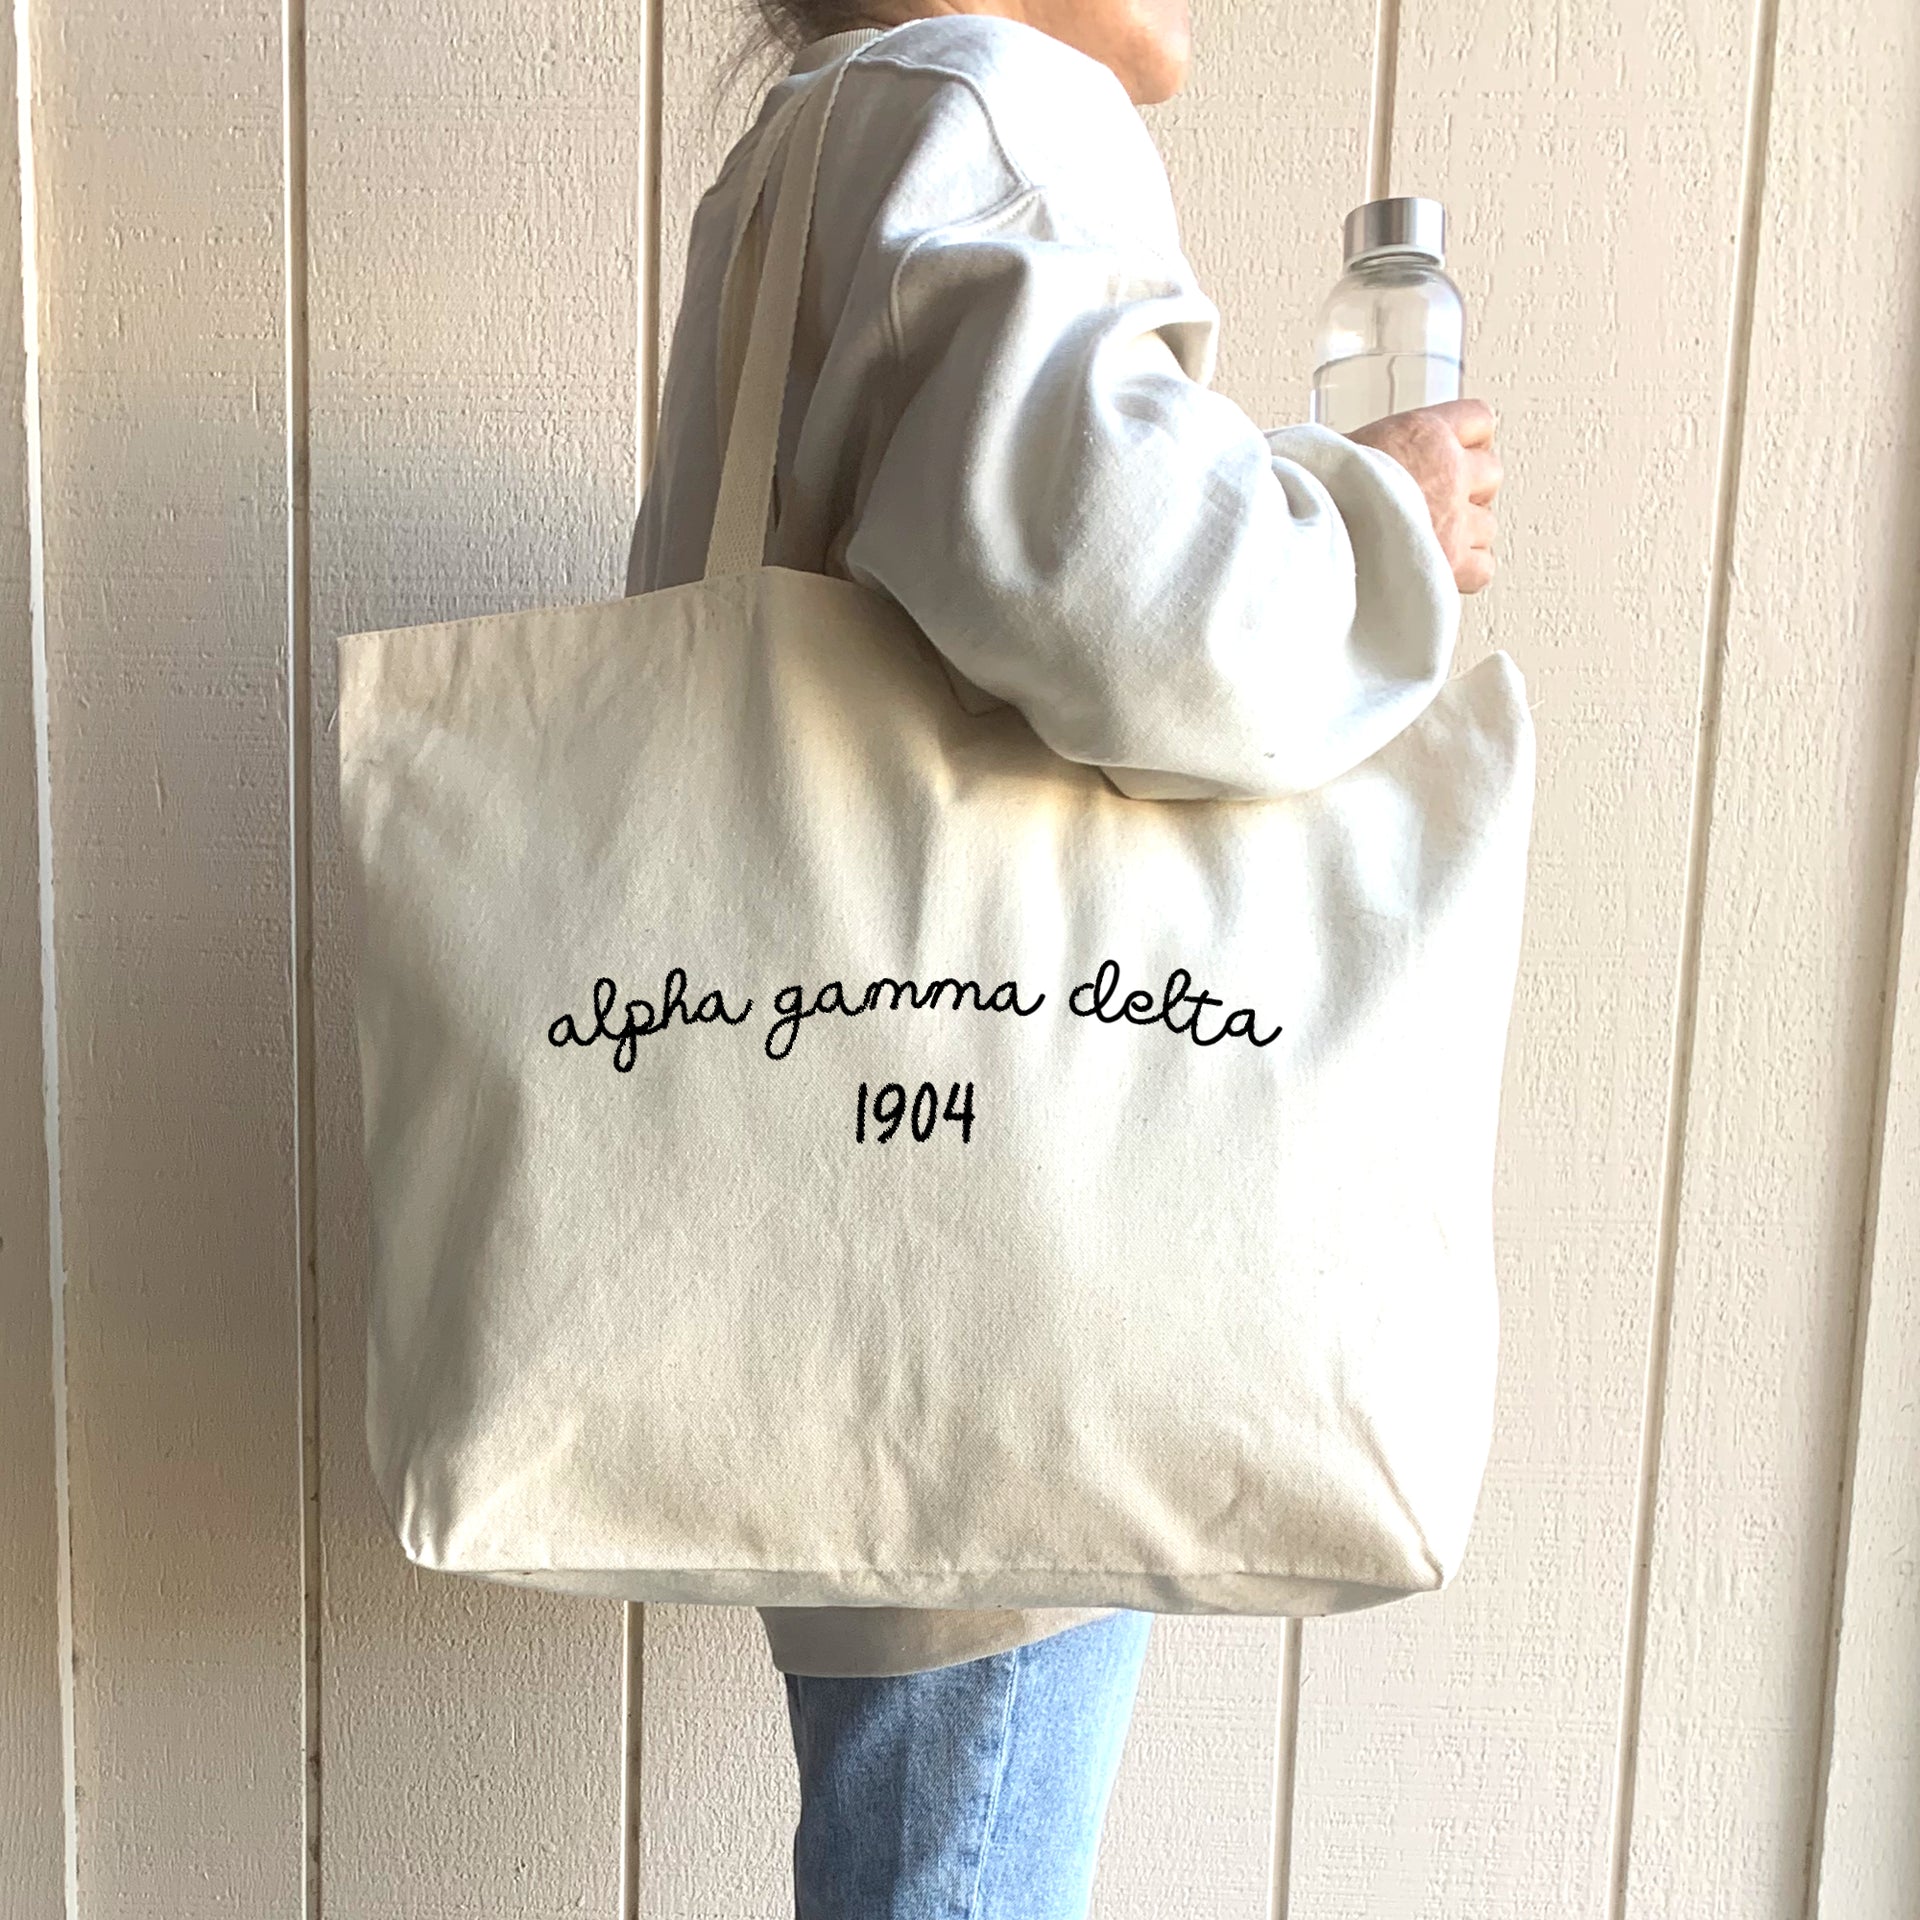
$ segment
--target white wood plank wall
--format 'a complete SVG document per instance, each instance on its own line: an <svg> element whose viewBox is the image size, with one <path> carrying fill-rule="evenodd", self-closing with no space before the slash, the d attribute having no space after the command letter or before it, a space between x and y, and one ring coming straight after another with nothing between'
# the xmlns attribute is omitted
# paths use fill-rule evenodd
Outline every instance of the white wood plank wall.
<svg viewBox="0 0 1920 1920"><path fill-rule="evenodd" d="M0 408L0 996L0 1920L431 1920L458 1915L778 1920L794 1792L781 1694L751 1612L597 1604L415 1573L387 1535L363 1461L363 1200L333 783L332 642L341 632L619 592L691 211L765 76L714 89L745 13L692 0L16 0L0 20ZM1468 1567L1446 1595L1336 1622L1159 1621L1095 1893L1100 1920L1917 1920L1920 1900L1920 854L1913 837L1920 694L1920 16L1910 0L1330 0L1316 8L1199 0L1193 88L1147 116L1171 168L1191 254L1225 317L1218 382L1267 425L1305 416L1310 311L1335 270L1339 216L1371 190L1439 194L1470 313L1468 386L1494 403L1506 469L1500 579L1466 613L1464 659L1505 646L1527 672L1542 749L1533 885L1502 1127L1503 1393L1494 1456Z"/></svg>

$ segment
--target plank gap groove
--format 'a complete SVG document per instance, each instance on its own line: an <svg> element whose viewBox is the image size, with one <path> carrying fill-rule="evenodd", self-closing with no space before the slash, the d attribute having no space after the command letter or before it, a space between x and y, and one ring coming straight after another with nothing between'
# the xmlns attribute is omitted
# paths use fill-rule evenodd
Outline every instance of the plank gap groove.
<svg viewBox="0 0 1920 1920"><path fill-rule="evenodd" d="M1296 1616L1283 1620L1281 1665L1278 1684L1273 1767L1271 1868L1268 1905L1269 1920L1287 1920L1290 1906L1294 1790L1297 1773L1299 1729L1299 1697L1303 1651L1304 1622Z"/></svg>
<svg viewBox="0 0 1920 1920"><path fill-rule="evenodd" d="M1907 715L1898 792L1901 796L1892 857L1882 979L1881 1019L1869 1128L1867 1171L1852 1308L1851 1349L1844 1429L1845 1441L1832 1549L1820 1715L1814 1774L1814 1797L1802 1907L1806 1920L1817 1920L1833 1766L1845 1606L1862 1423L1867 1351L1888 1141L1888 1111L1901 1012L1899 993L1913 868L1915 809L1920 800L1920 628L1916 628L1909 668Z"/></svg>
<svg viewBox="0 0 1920 1920"><path fill-rule="evenodd" d="M323 1630L320 1407L314 1006L310 450L307 143L306 0L282 0L282 144L283 306L286 523L286 643L289 975L293 1018L294 1275L297 1295L296 1386L299 1441L302 1675L300 1711L303 1748L301 1875L303 1920L319 1920L323 1910Z"/></svg>
<svg viewBox="0 0 1920 1920"><path fill-rule="evenodd" d="M634 429L633 438L633 506L636 517L650 474L656 432L661 362L661 237L663 102L662 66L665 0L642 0L639 28L639 136L637 146ZM647 1608L642 1602L622 1605L620 1920L639 1920L642 1898L641 1877Z"/></svg>
<svg viewBox="0 0 1920 1920"><path fill-rule="evenodd" d="M1363 197L1368 200L1383 198L1390 193L1392 139L1401 20L1401 0L1377 0L1370 88L1367 169Z"/></svg>
<svg viewBox="0 0 1920 1920"><path fill-rule="evenodd" d="M638 141L636 343L633 505L637 516L650 471L654 446L662 362L661 319L661 261L663 115L662 86L663 19L666 0L643 0L640 28L640 137Z"/></svg>
<svg viewBox="0 0 1920 1920"><path fill-rule="evenodd" d="M1707 598L1703 628L1687 853L1661 1161L1661 1181L1643 1393L1639 1472L1632 1522L1627 1609L1609 1841L1607 1920L1625 1920L1645 1670L1653 1546L1674 1297L1681 1184L1697 1022L1714 787L1718 764L1735 514L1738 506L1779 0L1756 0L1750 50L1732 289L1721 400Z"/></svg>
<svg viewBox="0 0 1920 1920"><path fill-rule="evenodd" d="M74 1685L75 1629L74 1625L60 1125L59 1003L55 927L50 669L46 613L45 474L41 409L40 289L34 123L33 11L29 0L13 0L23 377L23 412L29 644L36 825L36 897L40 990L41 1095L51 1337L52 1460L56 1530L57 1686L62 1768L63 1902L66 1920L79 1920L77 1735Z"/></svg>

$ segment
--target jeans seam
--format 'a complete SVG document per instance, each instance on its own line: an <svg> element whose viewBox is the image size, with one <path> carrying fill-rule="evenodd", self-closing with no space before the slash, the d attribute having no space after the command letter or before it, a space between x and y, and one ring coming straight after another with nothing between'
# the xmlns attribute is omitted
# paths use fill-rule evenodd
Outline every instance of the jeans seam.
<svg viewBox="0 0 1920 1920"><path fill-rule="evenodd" d="M982 1823L981 1838L975 1866L974 1882L967 1908L966 1920L979 1920L981 1896L987 1859L992 1842L1000 1795L1010 1753L1012 1720L1026 1648L1014 1648L1010 1678L1001 1720L999 1749Z"/></svg>

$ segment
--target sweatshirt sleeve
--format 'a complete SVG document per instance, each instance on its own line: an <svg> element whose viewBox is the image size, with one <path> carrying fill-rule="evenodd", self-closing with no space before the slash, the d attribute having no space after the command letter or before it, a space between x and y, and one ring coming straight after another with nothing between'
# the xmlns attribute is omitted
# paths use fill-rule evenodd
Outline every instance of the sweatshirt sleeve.
<svg viewBox="0 0 1920 1920"><path fill-rule="evenodd" d="M894 425L844 551L849 574L896 599L963 679L1018 707L1041 739L1062 756L1099 767L1120 791L1138 798L1277 797L1314 789L1371 755L1419 716L1449 674L1460 598L1416 481L1390 457L1311 422L1266 431L1210 385L1219 315L1182 258L1086 181L1020 187L989 213L918 234L894 267L889 315L900 394Z"/></svg>

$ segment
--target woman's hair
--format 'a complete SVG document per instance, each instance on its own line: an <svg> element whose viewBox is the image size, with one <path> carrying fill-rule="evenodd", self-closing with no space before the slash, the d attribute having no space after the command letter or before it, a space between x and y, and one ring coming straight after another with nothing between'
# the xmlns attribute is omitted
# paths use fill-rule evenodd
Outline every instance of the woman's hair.
<svg viewBox="0 0 1920 1920"><path fill-rule="evenodd" d="M792 53L811 40L853 27L872 24L858 0L754 0L763 38Z"/></svg>
<svg viewBox="0 0 1920 1920"><path fill-rule="evenodd" d="M721 71L714 92L715 103L735 86L743 72L757 61L767 62L767 70L756 77L762 87L777 75L788 58L811 40L854 27L881 24L859 0L745 0L746 29Z"/></svg>

